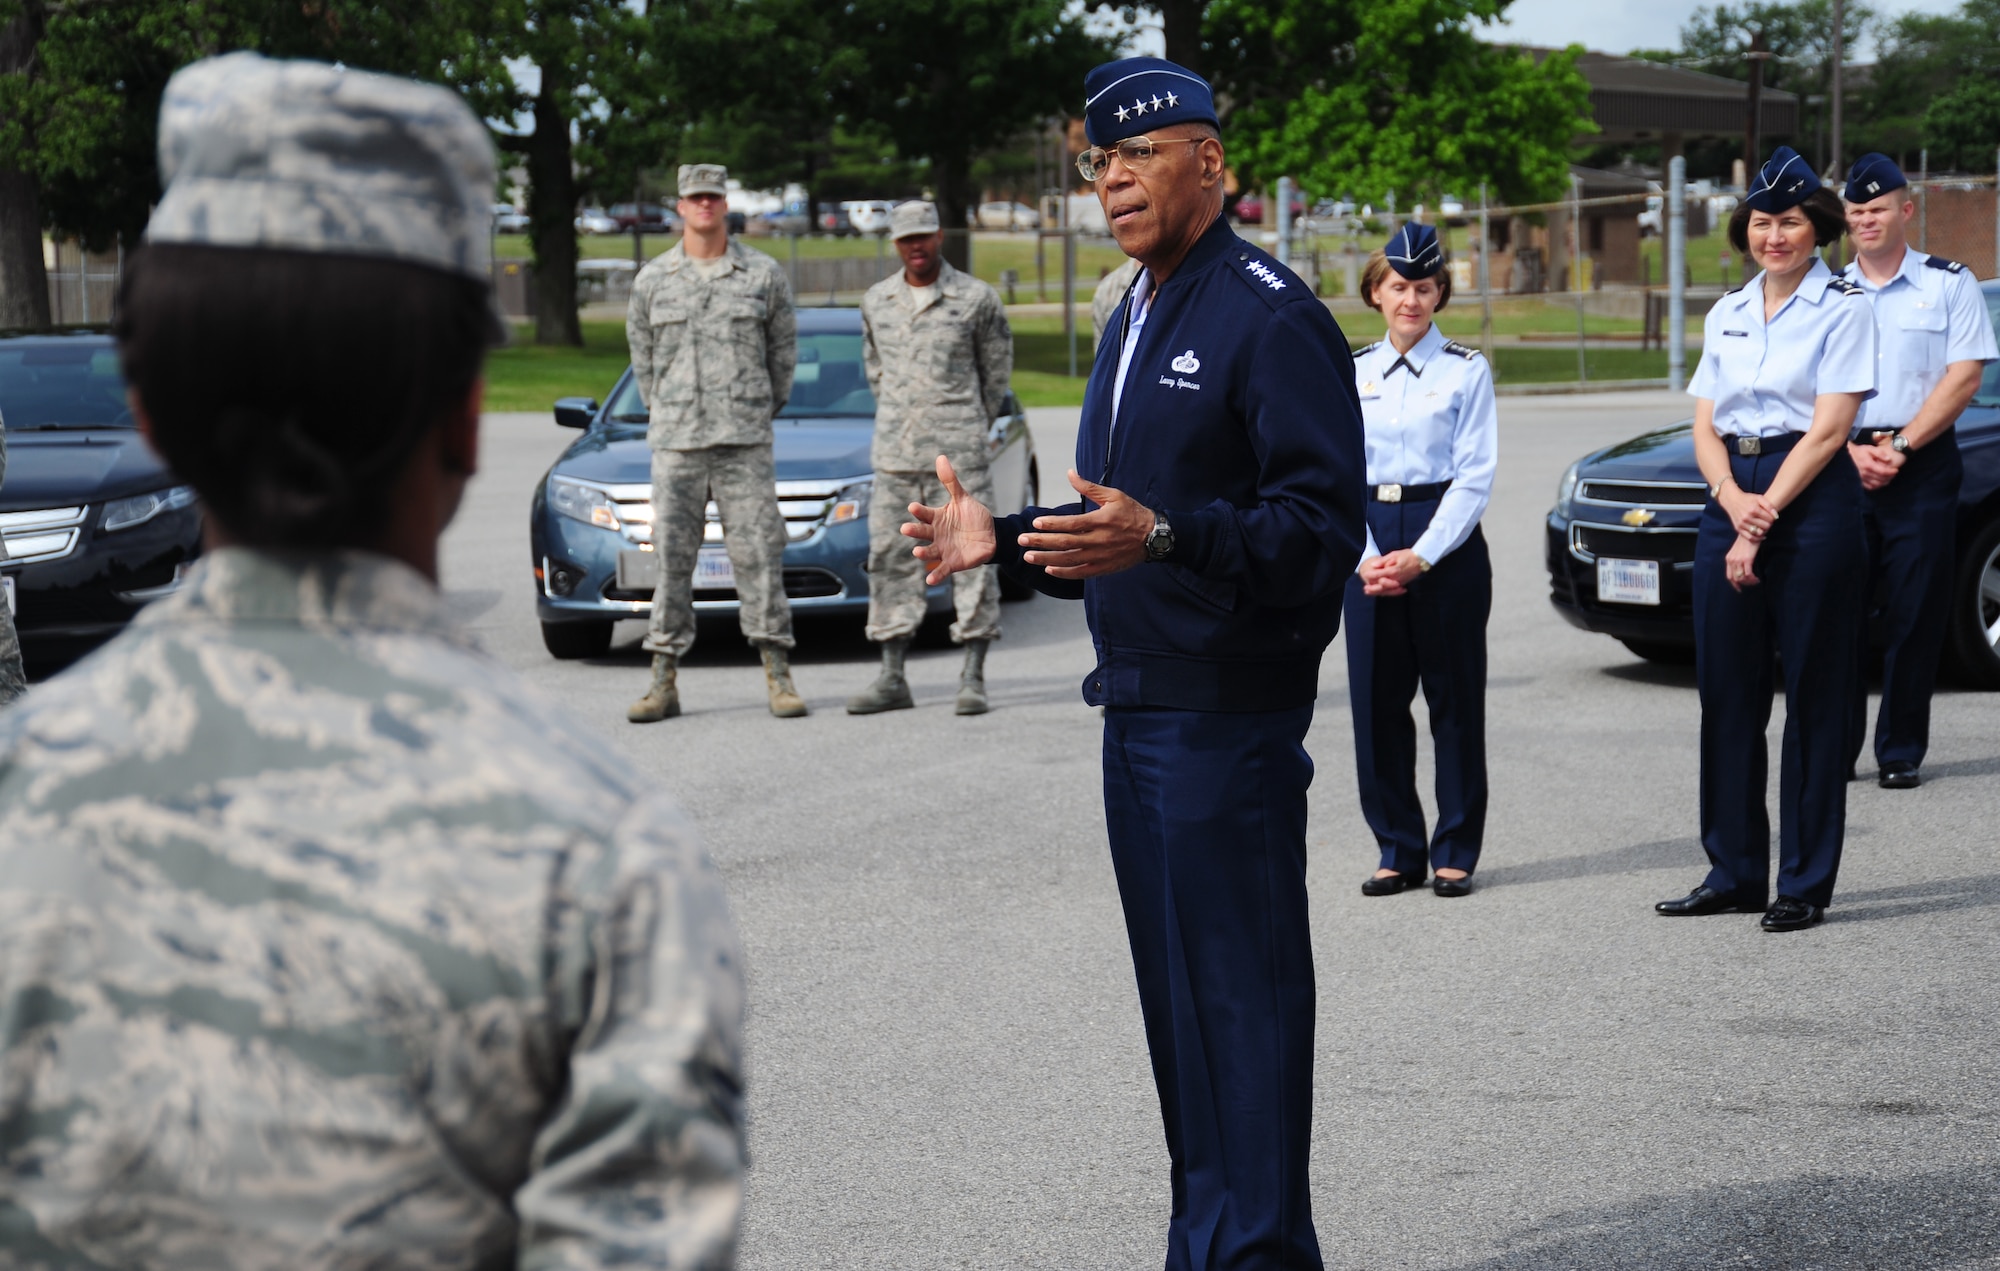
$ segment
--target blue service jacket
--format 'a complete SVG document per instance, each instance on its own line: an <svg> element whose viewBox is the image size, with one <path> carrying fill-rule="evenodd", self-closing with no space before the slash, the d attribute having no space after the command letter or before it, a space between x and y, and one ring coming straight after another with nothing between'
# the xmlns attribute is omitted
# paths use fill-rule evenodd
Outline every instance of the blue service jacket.
<svg viewBox="0 0 2000 1271"><path fill-rule="evenodd" d="M1167 515L1177 543L1169 559L1081 582L1055 579L1022 561L1017 539L1042 514L1080 514L1092 505L1028 509L997 524L998 565L1047 595L1084 599L1099 663L1084 683L1084 699L1094 705L1233 711L1286 710L1315 700L1321 655L1338 630L1343 589L1363 550L1365 465L1362 426L1350 348L1329 312L1298 277L1218 219L1155 296L1131 363L1115 435L1110 414L1124 328L1124 306L1108 324L1085 395L1076 453L1076 471Z"/></svg>

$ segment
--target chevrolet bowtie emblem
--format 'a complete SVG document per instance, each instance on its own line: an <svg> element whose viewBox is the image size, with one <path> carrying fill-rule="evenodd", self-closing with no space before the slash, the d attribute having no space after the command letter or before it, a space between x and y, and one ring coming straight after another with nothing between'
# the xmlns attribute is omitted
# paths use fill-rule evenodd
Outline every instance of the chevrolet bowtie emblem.
<svg viewBox="0 0 2000 1271"><path fill-rule="evenodd" d="M1648 510L1639 508L1628 509L1620 518L1624 524L1631 527L1642 527L1651 523L1655 518L1654 513Z"/></svg>

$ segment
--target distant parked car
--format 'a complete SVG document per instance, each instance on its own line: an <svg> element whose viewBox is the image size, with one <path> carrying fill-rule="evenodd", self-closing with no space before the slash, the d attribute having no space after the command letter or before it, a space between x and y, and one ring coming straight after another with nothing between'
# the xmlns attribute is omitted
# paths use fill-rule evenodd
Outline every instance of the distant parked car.
<svg viewBox="0 0 2000 1271"><path fill-rule="evenodd" d="M530 221L526 213L507 203L494 203L492 207L495 232L503 234L520 234L527 233L530 227Z"/></svg>
<svg viewBox="0 0 2000 1271"><path fill-rule="evenodd" d="M193 489L179 482L141 436L129 407L116 349L107 334L0 336L0 410L7 432L8 463L0 491L0 602L11 606L24 651L30 657L70 654L117 633L144 605L175 591L202 548L202 514Z"/></svg>
<svg viewBox="0 0 2000 1271"><path fill-rule="evenodd" d="M1241 223L1248 224L1262 223L1264 215L1264 202L1262 194L1246 194L1237 202L1235 212L1236 219ZM1295 197L1291 206L1291 214L1295 221L1303 216L1305 208L1301 199Z"/></svg>
<svg viewBox="0 0 2000 1271"><path fill-rule="evenodd" d="M888 201L872 200L847 202L842 205L846 211L851 225L857 233L866 234L885 233L889 228L894 204Z"/></svg>
<svg viewBox="0 0 2000 1271"><path fill-rule="evenodd" d="M836 204L822 205L819 217L819 228L821 232L842 236L849 236L858 232L852 224L849 214L844 205Z"/></svg>
<svg viewBox="0 0 2000 1271"><path fill-rule="evenodd" d="M608 210L609 217L616 222L622 231L629 233L636 227L642 234L678 233L681 227L678 216L670 209L658 204L648 203L622 203L611 206Z"/></svg>
<svg viewBox="0 0 2000 1271"><path fill-rule="evenodd" d="M619 233L621 226L604 208L584 208L573 220L577 232L596 235Z"/></svg>
<svg viewBox="0 0 2000 1271"><path fill-rule="evenodd" d="M994 201L981 204L975 215L978 228L990 230L1022 230L1039 228L1040 216L1034 209L1018 202Z"/></svg>

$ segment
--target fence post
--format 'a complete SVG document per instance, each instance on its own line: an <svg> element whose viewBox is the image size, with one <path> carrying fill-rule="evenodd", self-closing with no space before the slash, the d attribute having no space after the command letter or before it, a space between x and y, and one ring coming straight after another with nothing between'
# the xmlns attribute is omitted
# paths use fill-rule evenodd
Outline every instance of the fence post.
<svg viewBox="0 0 2000 1271"><path fill-rule="evenodd" d="M1063 308L1065 337L1068 351L1068 375L1075 379L1077 372L1077 336L1075 311L1076 249L1076 230L1066 226L1063 241Z"/></svg>
<svg viewBox="0 0 2000 1271"><path fill-rule="evenodd" d="M1996 189L1995 212L1995 250L1994 277L2000 277L2000 149L1996 149Z"/></svg>
<svg viewBox="0 0 2000 1271"><path fill-rule="evenodd" d="M1277 232L1276 257L1280 264L1290 265L1291 239L1292 222L1290 208L1294 185L1291 177L1280 177L1277 184L1276 196L1278 201L1276 220Z"/></svg>
<svg viewBox="0 0 2000 1271"><path fill-rule="evenodd" d="M88 260L84 242L80 236L77 240L77 274L79 286L81 317L83 323L87 325L92 322L89 287Z"/></svg>
<svg viewBox="0 0 2000 1271"><path fill-rule="evenodd" d="M1667 203L1668 214L1667 262L1669 304L1668 309L1668 377L1670 391L1681 393L1686 385L1685 311L1685 251L1686 247L1685 158L1675 155L1669 162Z"/></svg>
<svg viewBox="0 0 2000 1271"><path fill-rule="evenodd" d="M1926 147L1920 152L1919 215L1918 250L1927 252L1928 169L1928 151Z"/></svg>
<svg viewBox="0 0 2000 1271"><path fill-rule="evenodd" d="M1580 383L1587 382L1584 293L1582 285L1581 178L1572 174L1571 178L1570 253L1569 281L1575 294L1578 339L1577 346L1577 363Z"/></svg>
<svg viewBox="0 0 2000 1271"><path fill-rule="evenodd" d="M1490 290L1490 266L1489 257L1491 240L1489 218L1487 185L1482 181L1480 188L1479 242L1478 249L1478 282L1481 305L1481 348L1491 366L1494 360L1494 351L1492 345L1492 316Z"/></svg>

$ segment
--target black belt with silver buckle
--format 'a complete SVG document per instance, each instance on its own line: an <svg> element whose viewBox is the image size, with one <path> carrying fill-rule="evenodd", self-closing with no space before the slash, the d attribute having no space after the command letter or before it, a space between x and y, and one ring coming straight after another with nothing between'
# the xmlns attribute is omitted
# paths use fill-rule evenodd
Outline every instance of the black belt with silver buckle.
<svg viewBox="0 0 2000 1271"><path fill-rule="evenodd" d="M1380 484L1372 487L1371 496L1373 501L1384 503L1414 502L1439 499L1451 484L1450 480L1442 483L1420 484Z"/></svg>
<svg viewBox="0 0 2000 1271"><path fill-rule="evenodd" d="M1740 456L1754 456L1784 452L1795 446L1804 434L1788 433L1777 437L1738 436L1733 439L1734 452Z"/></svg>

